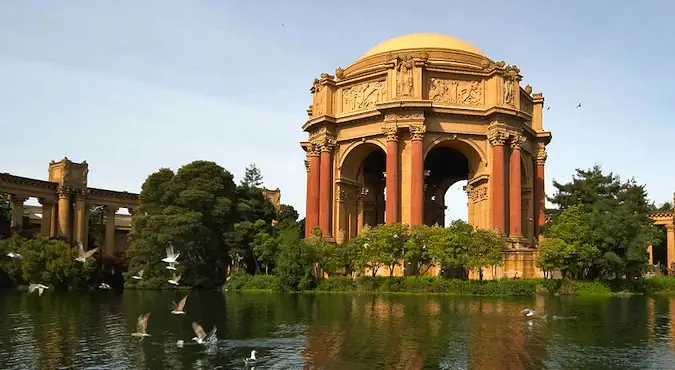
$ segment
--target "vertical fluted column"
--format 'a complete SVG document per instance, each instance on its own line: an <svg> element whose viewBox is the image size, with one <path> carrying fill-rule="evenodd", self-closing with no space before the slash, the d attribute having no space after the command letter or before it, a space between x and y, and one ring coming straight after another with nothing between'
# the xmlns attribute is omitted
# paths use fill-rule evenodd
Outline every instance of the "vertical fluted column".
<svg viewBox="0 0 675 370"><path fill-rule="evenodd" d="M521 172L521 148L525 138L518 134L516 134L511 137L510 145L511 149L509 160L510 187L509 185L509 205L510 220L509 224L510 228L510 236L514 238L522 237L522 195Z"/></svg>
<svg viewBox="0 0 675 370"><path fill-rule="evenodd" d="M488 138L492 147L492 171L490 179L491 185L492 217L492 226L504 234L505 230L505 188L504 146L508 138L508 134L505 130L495 129L489 133Z"/></svg>
<svg viewBox="0 0 675 370"><path fill-rule="evenodd" d="M333 140L326 138L322 143L321 147L320 162L320 182L319 191L320 195L319 204L319 226L324 236L332 236L332 231L330 226L331 218L332 188L332 153L335 145Z"/></svg>
<svg viewBox="0 0 675 370"><path fill-rule="evenodd" d="M383 130L386 136L387 145L386 158L386 211L386 224L399 222L399 211L400 207L399 198L399 156L398 129L395 127L387 127Z"/></svg>
<svg viewBox="0 0 675 370"><path fill-rule="evenodd" d="M310 169L310 165L309 154L304 162L306 170L306 210L305 215L306 213L305 222L305 237L309 236L311 230L309 226L310 218L310 207L311 199L310 195L311 182Z"/></svg>
<svg viewBox="0 0 675 370"><path fill-rule="evenodd" d="M319 226L319 199L320 157L319 147L313 143L308 150L309 165L308 176L307 198L306 211L306 237L310 236L314 227Z"/></svg>
<svg viewBox="0 0 675 370"><path fill-rule="evenodd" d="M534 227L535 231L535 237L536 239L539 235L541 227L545 222L545 202L546 198L545 193L545 163L547 158L547 154L545 150L545 145L542 143L538 143L538 150L536 156L536 169L534 189L534 197L535 219Z"/></svg>
<svg viewBox="0 0 675 370"><path fill-rule="evenodd" d="M105 244L104 251L107 256L114 256L115 250L115 215L118 209L117 207L110 206L106 206L106 216L105 221L106 225L105 230Z"/></svg>
<svg viewBox="0 0 675 370"><path fill-rule="evenodd" d="M14 232L18 232L22 231L23 227L24 207L24 202L29 198L22 195L12 194L10 195L11 209L11 228Z"/></svg>
<svg viewBox="0 0 675 370"><path fill-rule="evenodd" d="M85 195L79 192L75 194L74 230L74 240L81 242L86 250L88 245L87 220L87 213Z"/></svg>
<svg viewBox="0 0 675 370"><path fill-rule="evenodd" d="M60 186L57 192L58 198L58 236L63 237L70 241L72 240L71 210L70 190L66 187Z"/></svg>
<svg viewBox="0 0 675 370"><path fill-rule="evenodd" d="M368 188L360 188L360 192L357 196L357 206L356 204L357 212L357 235L360 234L365 224L364 215L364 200L368 193Z"/></svg>
<svg viewBox="0 0 675 370"><path fill-rule="evenodd" d="M424 180L423 137L425 130L425 126L410 126L411 146L411 188L410 192L411 196L411 210L410 225L421 225L424 221Z"/></svg>
<svg viewBox="0 0 675 370"><path fill-rule="evenodd" d="M50 237L55 236L52 232L52 226L53 220L52 216L55 204L56 203L52 200L41 198L39 200L42 206L42 212L41 227L40 232L43 236Z"/></svg>

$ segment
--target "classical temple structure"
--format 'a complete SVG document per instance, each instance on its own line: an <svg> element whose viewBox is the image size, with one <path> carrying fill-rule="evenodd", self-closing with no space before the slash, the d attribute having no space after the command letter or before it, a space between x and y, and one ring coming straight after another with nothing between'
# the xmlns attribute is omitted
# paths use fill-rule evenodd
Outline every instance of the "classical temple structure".
<svg viewBox="0 0 675 370"><path fill-rule="evenodd" d="M377 45L348 67L336 69L335 75L324 73L314 81L311 91L313 98L303 130L308 133L308 139L300 144L307 154L307 232L318 225L327 239L342 243L358 235L364 225L398 222L410 224L445 224L444 194L456 181L467 180L468 220L474 227L498 229L511 244L500 276L511 276L516 271L523 277L539 276L534 264L539 226L544 223L544 183L546 148L553 136L543 128L544 97L529 86L520 87L520 70L515 66L493 61L480 50L458 39L438 34L411 34L392 39Z"/></svg>
<svg viewBox="0 0 675 370"><path fill-rule="evenodd" d="M120 208L127 208L130 214L139 203L139 194L87 187L88 163L75 163L66 158L58 162L50 162L48 172L48 181L22 177L4 173L0 174L0 192L10 194L12 213L12 230L18 233L31 226L31 221L39 217L40 227L39 232L43 235L53 237L59 236L71 241L81 241L87 249L89 211L96 205L105 206L106 211L105 224L105 238L102 250L107 256L114 256L128 245L126 234L130 228L130 216L116 214ZM41 205L38 213L37 207L25 207L24 202L31 197L37 198ZM24 225L24 220L28 221L29 225Z"/></svg>

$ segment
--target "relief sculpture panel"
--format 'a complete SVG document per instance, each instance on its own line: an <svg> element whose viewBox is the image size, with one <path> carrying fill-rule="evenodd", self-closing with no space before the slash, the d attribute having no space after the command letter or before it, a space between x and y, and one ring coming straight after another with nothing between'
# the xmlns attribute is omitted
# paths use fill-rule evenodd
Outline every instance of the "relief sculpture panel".
<svg viewBox="0 0 675 370"><path fill-rule="evenodd" d="M386 85L384 81L373 81L346 88L342 90L342 111L346 112L374 107L376 103L384 101L386 96Z"/></svg>
<svg viewBox="0 0 675 370"><path fill-rule="evenodd" d="M429 79L429 100L442 105L462 105L479 106L483 104L483 84L479 81L449 80L434 77Z"/></svg>
<svg viewBox="0 0 675 370"><path fill-rule="evenodd" d="M481 186L476 188L471 189L469 193L469 197L473 203L477 203L481 201L483 201L487 199L487 189L485 186Z"/></svg>

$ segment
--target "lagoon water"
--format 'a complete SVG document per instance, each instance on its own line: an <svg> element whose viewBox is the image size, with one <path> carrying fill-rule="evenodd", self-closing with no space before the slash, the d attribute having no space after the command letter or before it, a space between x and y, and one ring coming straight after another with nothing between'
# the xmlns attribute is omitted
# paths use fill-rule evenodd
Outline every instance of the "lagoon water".
<svg viewBox="0 0 675 370"><path fill-rule="evenodd" d="M245 369L243 359L256 348L259 369L664 369L675 368L675 297L585 297L487 298L435 296L291 294L191 292L183 316L170 315L171 301L181 299L183 293L146 291L45 292L42 297L14 291L0 292L0 369ZM207 332L215 325L218 329L218 344L212 349L192 343L191 321L198 321ZM151 311L148 327L149 337L141 342L132 336L138 315ZM526 306L548 314L547 319L526 319L519 313ZM175 346L178 339L186 342L183 348Z"/></svg>

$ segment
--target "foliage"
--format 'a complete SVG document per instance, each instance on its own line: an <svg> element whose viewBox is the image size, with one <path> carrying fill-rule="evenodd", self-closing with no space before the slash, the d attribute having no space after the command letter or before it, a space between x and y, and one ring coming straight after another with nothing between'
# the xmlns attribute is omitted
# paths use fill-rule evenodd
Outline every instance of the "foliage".
<svg viewBox="0 0 675 370"><path fill-rule="evenodd" d="M105 217L106 211L105 206L96 205L91 208L89 213L88 226L88 245L90 248L95 247L102 247L104 242L105 234Z"/></svg>
<svg viewBox="0 0 675 370"><path fill-rule="evenodd" d="M487 266L493 267L502 266L504 262L504 258L503 254L506 250L508 246L501 236L492 230L478 229L472 232L471 239L468 245L466 264L466 268L470 270L477 270L479 273L479 280L483 280L483 268Z"/></svg>
<svg viewBox="0 0 675 370"><path fill-rule="evenodd" d="M289 228L281 231L278 242L279 253L276 260L275 274L279 277L282 289L290 290L294 291L311 289L315 283L315 275L314 267L316 259L315 252L310 245L300 238L299 230L293 228Z"/></svg>
<svg viewBox="0 0 675 370"><path fill-rule="evenodd" d="M9 287L20 284L25 284L22 273L21 261L16 260L8 257L7 254L11 252L18 253L25 240L17 234L13 234L10 238L0 240L0 287Z"/></svg>
<svg viewBox="0 0 675 370"><path fill-rule="evenodd" d="M8 194L4 193L0 193L0 238L7 236L11 233L10 229L11 221L11 213L10 198Z"/></svg>
<svg viewBox="0 0 675 370"><path fill-rule="evenodd" d="M175 253L180 253L180 258L176 273L186 285L197 287L211 287L221 285L224 281L226 269L229 263L228 251L230 247L231 234L237 219L237 189L231 173L214 163L207 161L195 161L180 168L174 175L170 169L161 169L150 175L143 185L140 197L141 204L133 216L134 226L130 234L131 245L127 253L130 271L144 270L144 278L167 281L170 272L161 261L166 247L173 246ZM129 279L126 284L135 284L134 280Z"/></svg>
<svg viewBox="0 0 675 370"><path fill-rule="evenodd" d="M292 205L281 204L277 213L277 227L281 229L292 227L299 227L298 222L299 214ZM301 231L301 235L304 235L304 224Z"/></svg>
<svg viewBox="0 0 675 370"><path fill-rule="evenodd" d="M653 203L650 207L652 211L663 211L668 212L673 211L674 207L675 208L672 202L667 201L658 206L658 207L654 204Z"/></svg>
<svg viewBox="0 0 675 370"><path fill-rule="evenodd" d="M11 238L0 241L0 250L2 257L0 264L0 268L10 276L14 283L40 283L65 288L82 288L96 285L97 263L92 261L83 262L74 261L78 254L78 250L66 242L58 239L52 239L39 235L31 239L25 239L15 234ZM5 254L9 252L17 252L23 257L20 261L7 258Z"/></svg>
<svg viewBox="0 0 675 370"><path fill-rule="evenodd" d="M648 202L646 190L643 185L639 185L632 179L623 182L614 173L604 174L598 165L588 170L577 169L576 174L570 182L564 184L554 181L557 192L548 199L559 207L554 212L552 218L543 231L545 237L560 239L564 244L557 241L550 245L547 253L554 256L553 249L558 248L560 253L567 256L562 263L540 260L540 264L550 267L552 262L558 269L577 278L602 278L628 276L636 276L645 271L648 265L647 246L658 241L659 233L649 216L654 206Z"/></svg>
<svg viewBox="0 0 675 370"><path fill-rule="evenodd" d="M263 177L261 172L259 168L254 163L246 167L244 175L240 183L242 187L246 187L259 188L263 185Z"/></svg>

